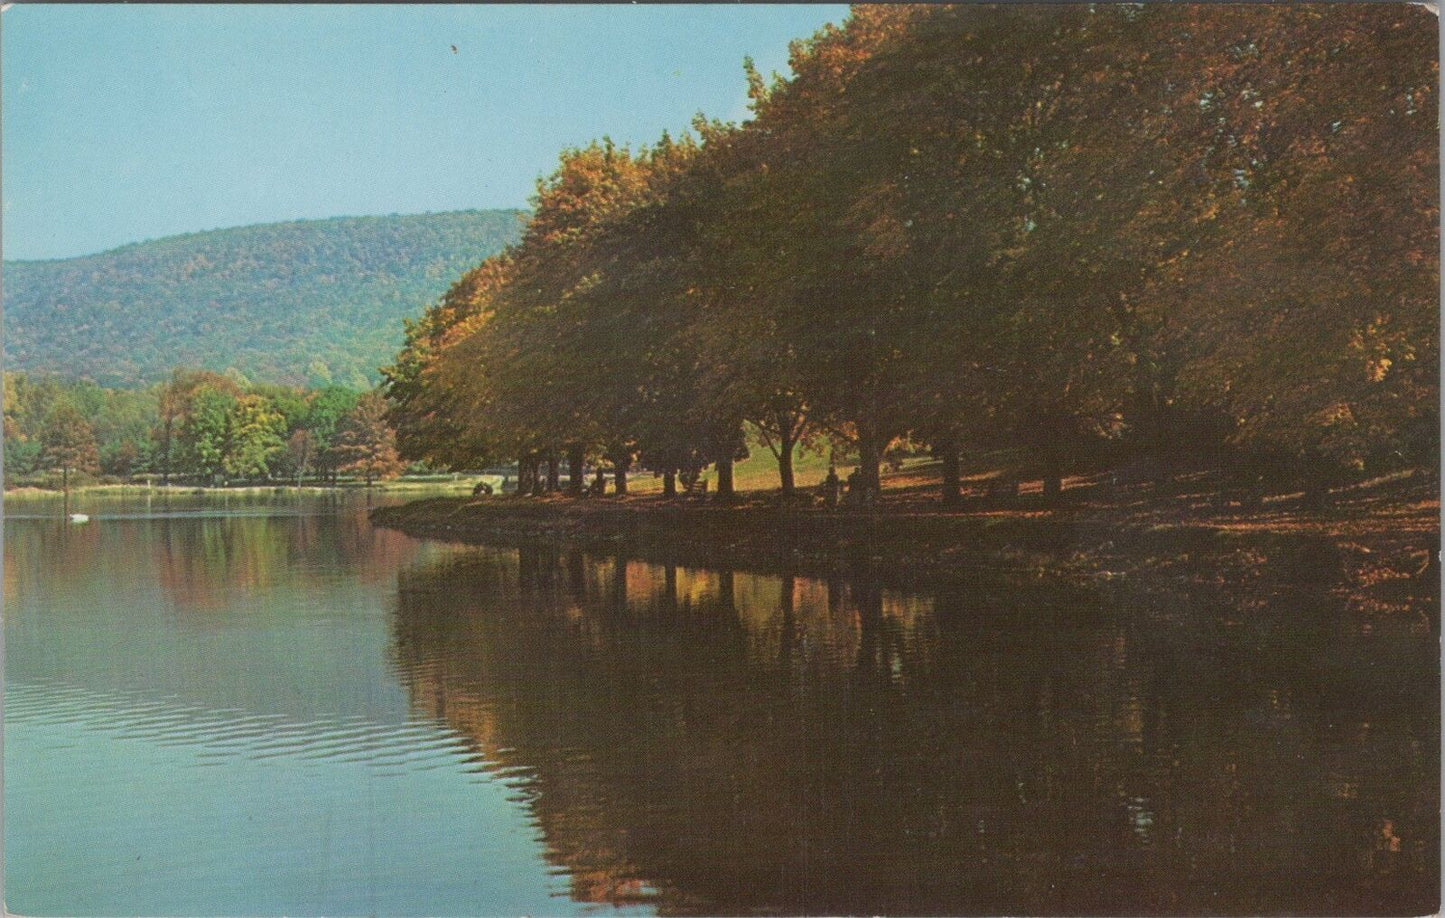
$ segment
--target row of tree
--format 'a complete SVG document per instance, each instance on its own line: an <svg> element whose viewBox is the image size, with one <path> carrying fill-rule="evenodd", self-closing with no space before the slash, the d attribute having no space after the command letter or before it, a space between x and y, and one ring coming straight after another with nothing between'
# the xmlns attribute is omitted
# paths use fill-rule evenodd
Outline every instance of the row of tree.
<svg viewBox="0 0 1445 918"><path fill-rule="evenodd" d="M814 435L847 441L860 458L860 485L877 489L879 456L899 436L929 444L944 463L946 500L956 500L963 451L1010 449L1053 496L1070 461L1134 465L1159 475L1188 462L1287 473L1316 486L1353 474L1435 463L1438 438L1438 123L1435 19L1423 8L1400 5L1157 5L857 6L845 22L792 45L790 79L748 73L753 116L740 126L698 119L692 135L632 151L606 141L563 152L557 172L540 182L523 240L469 272L406 331L406 345L384 375L403 456L459 466L518 459L524 489L561 453L575 470L589 459L616 469L619 492L634 462L672 479L713 463L724 495L749 424L776 453L783 492L791 492L793 446Z"/></svg>
<svg viewBox="0 0 1445 918"><path fill-rule="evenodd" d="M111 390L87 381L65 381L56 377L6 373L4 381L5 474L8 482L48 471L60 471L63 485L68 486L72 472L108 475L124 480L143 473L164 483L182 480L211 484L238 481L287 480L299 483L308 476L335 481L337 474L350 474L371 481L394 477L404 469L395 447L395 434L386 421L383 395L333 385L313 390L248 382L236 374L224 375L202 370L177 369L166 382L144 390Z"/></svg>

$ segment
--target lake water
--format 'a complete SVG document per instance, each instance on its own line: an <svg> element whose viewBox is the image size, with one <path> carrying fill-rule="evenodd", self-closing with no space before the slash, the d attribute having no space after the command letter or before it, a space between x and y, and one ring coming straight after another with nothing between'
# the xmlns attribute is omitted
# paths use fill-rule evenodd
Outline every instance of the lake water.
<svg viewBox="0 0 1445 918"><path fill-rule="evenodd" d="M68 526L48 502L8 503L4 535L4 854L6 907L26 915L499 915L595 913L1426 913L1438 907L1439 679L1436 646L1411 616L1362 621L1324 580L1284 592L1165 582L1080 588L998 582L950 595L906 595L863 583L680 568L560 551L476 548L419 541L367 525L362 498L280 496L82 501L93 522Z"/></svg>

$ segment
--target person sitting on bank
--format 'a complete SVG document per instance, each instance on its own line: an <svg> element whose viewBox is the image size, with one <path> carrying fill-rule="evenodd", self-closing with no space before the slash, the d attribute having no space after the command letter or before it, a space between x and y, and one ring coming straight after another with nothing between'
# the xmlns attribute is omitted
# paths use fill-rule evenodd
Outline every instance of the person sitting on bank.
<svg viewBox="0 0 1445 918"><path fill-rule="evenodd" d="M838 506L841 487L841 483L836 471L836 467L830 463L827 475L823 483L822 493L826 505L830 510Z"/></svg>

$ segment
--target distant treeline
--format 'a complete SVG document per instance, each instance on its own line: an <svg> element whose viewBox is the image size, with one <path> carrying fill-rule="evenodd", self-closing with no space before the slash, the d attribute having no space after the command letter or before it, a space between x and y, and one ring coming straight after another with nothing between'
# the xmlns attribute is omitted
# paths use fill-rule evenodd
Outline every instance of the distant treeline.
<svg viewBox="0 0 1445 918"><path fill-rule="evenodd" d="M1417 5L1012 5L857 6L845 22L792 45L790 79L747 72L754 116L740 126L698 119L691 134L632 151L605 141L563 152L557 172L541 182L522 241L467 273L407 331L406 345L384 375L403 456L462 466L520 459L524 490L540 462L560 454L624 470L635 462L672 478L714 463L725 494L750 423L776 451L785 493L793 443L820 435L846 440L861 458L861 486L877 489L879 457L897 437L928 444L944 462L946 498L956 496L959 458L965 451L1010 449L1051 496L1074 464L1129 466L1149 475L1200 464L1295 478L1315 487L1349 476L1438 462L1438 115L1435 17Z"/></svg>
<svg viewBox="0 0 1445 918"><path fill-rule="evenodd" d="M403 470L395 448L395 434L385 421L382 395L339 386L310 389L247 382L240 374L221 375L201 370L177 369L168 381L145 389L109 389L90 382L8 372L4 374L4 468L6 485L71 483L75 474L123 482L142 476L160 483L226 484L234 482L335 480L338 474L354 475L368 481L394 477Z"/></svg>

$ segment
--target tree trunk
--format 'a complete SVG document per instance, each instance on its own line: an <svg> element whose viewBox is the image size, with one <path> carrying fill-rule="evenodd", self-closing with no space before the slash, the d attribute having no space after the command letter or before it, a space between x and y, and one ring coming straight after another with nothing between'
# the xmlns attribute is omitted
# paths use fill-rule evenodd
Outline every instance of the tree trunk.
<svg viewBox="0 0 1445 918"><path fill-rule="evenodd" d="M731 458L718 459L716 464L717 472L717 500L722 501L730 500L735 496L734 481L734 464Z"/></svg>
<svg viewBox="0 0 1445 918"><path fill-rule="evenodd" d="M860 435L859 444L860 462L859 466L860 478L860 485L865 495L875 499L879 496L881 489L880 472L879 472L881 448L876 437L869 435Z"/></svg>
<svg viewBox="0 0 1445 918"><path fill-rule="evenodd" d="M585 454L583 446L575 444L568 447L569 482L568 489L569 496L576 498L582 497L584 490L583 469Z"/></svg>
<svg viewBox="0 0 1445 918"><path fill-rule="evenodd" d="M559 456L555 453L549 453L547 457L547 470L546 491L553 492L560 490Z"/></svg>
<svg viewBox="0 0 1445 918"><path fill-rule="evenodd" d="M957 507L961 499L960 476L960 459L957 444L953 441L949 440L940 445L942 464L942 502L944 507Z"/></svg>
<svg viewBox="0 0 1445 918"><path fill-rule="evenodd" d="M676 473L673 471L666 471L663 476L663 496L666 498L674 498L676 495Z"/></svg>
<svg viewBox="0 0 1445 918"><path fill-rule="evenodd" d="M777 458L782 496L785 501L791 499L795 493L795 478L793 464L793 444L784 437L780 442L780 446Z"/></svg>
<svg viewBox="0 0 1445 918"><path fill-rule="evenodd" d="M628 482L627 477L630 464L630 459L624 455L615 461L615 466L614 477L616 494L622 496L628 494Z"/></svg>
<svg viewBox="0 0 1445 918"><path fill-rule="evenodd" d="M532 457L523 456L517 459L517 496L532 493Z"/></svg>
<svg viewBox="0 0 1445 918"><path fill-rule="evenodd" d="M172 420L168 417L164 426L162 453L162 469L163 485L168 487L170 478L171 466L172 431Z"/></svg>

